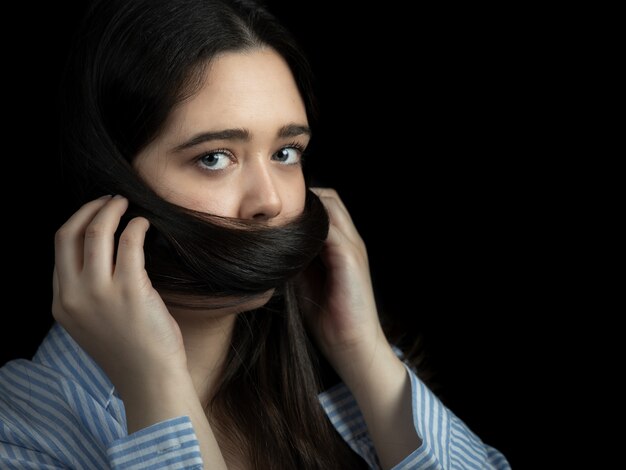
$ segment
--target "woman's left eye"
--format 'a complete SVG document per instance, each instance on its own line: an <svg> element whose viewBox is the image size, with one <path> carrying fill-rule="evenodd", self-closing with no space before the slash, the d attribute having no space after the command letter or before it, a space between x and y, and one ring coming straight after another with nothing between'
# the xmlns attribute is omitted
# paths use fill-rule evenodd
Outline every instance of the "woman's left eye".
<svg viewBox="0 0 626 470"><path fill-rule="evenodd" d="M291 165L300 163L302 157L303 149L293 146L284 147L274 154L272 158L276 161L287 165Z"/></svg>

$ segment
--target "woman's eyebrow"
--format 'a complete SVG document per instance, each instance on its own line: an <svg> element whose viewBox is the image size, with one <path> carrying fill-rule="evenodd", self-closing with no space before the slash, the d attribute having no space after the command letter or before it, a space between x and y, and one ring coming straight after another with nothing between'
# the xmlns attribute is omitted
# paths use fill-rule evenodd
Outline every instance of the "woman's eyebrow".
<svg viewBox="0 0 626 470"><path fill-rule="evenodd" d="M226 129L222 130L204 132L197 134L185 142L173 148L173 152L178 152L198 145L202 143L218 140L227 140L250 141L250 132L245 129Z"/></svg>
<svg viewBox="0 0 626 470"><path fill-rule="evenodd" d="M295 137L303 135L311 136L311 131L310 127L306 125L296 124L288 124L288 125L281 127L278 132L277 136L280 138L286 138Z"/></svg>
<svg viewBox="0 0 626 470"><path fill-rule="evenodd" d="M251 139L251 134L249 130L241 128L234 128L215 131L204 132L197 134L190 139L172 149L173 152L179 152L206 142L218 140L233 140L246 142ZM277 133L277 138L290 138L302 135L311 136L311 130L309 126L305 125L292 123L284 126L279 129Z"/></svg>

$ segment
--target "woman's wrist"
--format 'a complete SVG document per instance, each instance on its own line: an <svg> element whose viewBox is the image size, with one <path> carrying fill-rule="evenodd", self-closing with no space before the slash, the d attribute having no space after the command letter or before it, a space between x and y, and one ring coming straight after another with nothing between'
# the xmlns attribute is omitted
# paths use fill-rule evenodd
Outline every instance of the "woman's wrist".
<svg viewBox="0 0 626 470"><path fill-rule="evenodd" d="M197 409L199 400L189 374L185 375L179 374L167 377L162 380L156 377L145 378L139 378L133 383L126 384L123 390L119 390L120 397L124 403L126 411L128 434L157 423L180 416L189 416L193 410Z"/></svg>
<svg viewBox="0 0 626 470"><path fill-rule="evenodd" d="M352 393L363 416L383 468L392 468L423 444L415 428L413 420L410 378L406 368L387 341L377 344L366 366L356 366L349 369L349 373L343 373L344 382Z"/></svg>
<svg viewBox="0 0 626 470"><path fill-rule="evenodd" d="M394 352L381 329L374 339L355 346L337 357L332 362L338 374L355 396L377 384L390 381L399 382L405 380L406 370L401 361Z"/></svg>

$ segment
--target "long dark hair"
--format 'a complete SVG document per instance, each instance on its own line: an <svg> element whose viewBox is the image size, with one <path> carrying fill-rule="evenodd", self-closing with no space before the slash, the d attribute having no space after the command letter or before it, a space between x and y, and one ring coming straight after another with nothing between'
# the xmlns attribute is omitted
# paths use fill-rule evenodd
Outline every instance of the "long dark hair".
<svg viewBox="0 0 626 470"><path fill-rule="evenodd" d="M276 293L265 307L238 316L224 373L211 405L211 414L233 427L215 430L228 438L231 447L246 449L255 469L291 469L366 468L364 462L353 453L328 421L316 399L321 387L317 372L324 363L307 336L300 313L293 280L317 255L328 231L328 218L320 200L308 190L303 214L282 227L270 227L193 212L164 201L142 181L132 167L132 159L159 133L173 107L199 89L205 67L216 54L269 46L282 55L290 67L304 101L310 121L314 121L314 105L308 64L292 37L264 8L248 0L96 0L90 7L77 32L63 85L62 157L67 178L80 204L103 194L122 194L131 201L127 217L143 215L152 222L145 248L148 273L159 291L193 303L211 296L226 302L237 302L274 288Z"/></svg>

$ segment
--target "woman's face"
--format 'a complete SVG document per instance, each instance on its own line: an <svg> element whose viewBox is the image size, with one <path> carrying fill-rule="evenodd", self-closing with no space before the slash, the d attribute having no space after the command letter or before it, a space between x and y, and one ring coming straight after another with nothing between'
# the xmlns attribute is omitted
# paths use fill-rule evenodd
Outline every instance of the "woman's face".
<svg viewBox="0 0 626 470"><path fill-rule="evenodd" d="M164 199L187 208L226 217L261 220L274 224L302 213L305 199L305 186L300 158L310 139L310 134L305 107L289 67L279 54L268 48L243 52L227 53L215 58L207 68L203 85L199 92L178 106L169 117L163 132L135 157L134 166L146 182Z"/></svg>

